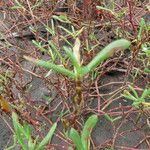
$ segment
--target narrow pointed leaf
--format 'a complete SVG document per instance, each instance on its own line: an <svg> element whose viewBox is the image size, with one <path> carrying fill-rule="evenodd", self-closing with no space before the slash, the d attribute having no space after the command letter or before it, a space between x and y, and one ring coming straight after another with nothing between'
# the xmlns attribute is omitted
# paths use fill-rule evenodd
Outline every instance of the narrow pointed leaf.
<svg viewBox="0 0 150 150"><path fill-rule="evenodd" d="M73 37L74 37L74 33L71 32L67 29L61 26L58 26L59 28L63 30L67 33Z"/></svg>
<svg viewBox="0 0 150 150"><path fill-rule="evenodd" d="M150 96L150 87L149 89L145 89L141 97L143 99L144 99L149 96Z"/></svg>
<svg viewBox="0 0 150 150"><path fill-rule="evenodd" d="M57 65L54 64L46 61L35 59L30 57L24 56L25 59L31 62L35 63L35 64L45 68L49 70L51 69L57 73L60 73L64 75L74 79L75 78L75 74L71 71L61 66Z"/></svg>
<svg viewBox="0 0 150 150"><path fill-rule="evenodd" d="M92 130L95 126L98 121L98 119L97 115L93 115L89 117L84 126L81 136L82 143L84 148L84 150L88 150L89 145L90 143L89 142L89 138Z"/></svg>
<svg viewBox="0 0 150 150"><path fill-rule="evenodd" d="M64 60L62 56L57 48L57 47L52 41L48 41L48 43L51 47L53 50L57 55L64 64Z"/></svg>
<svg viewBox="0 0 150 150"><path fill-rule="evenodd" d="M111 117L107 114L104 115L104 116L108 121L112 122L113 121L112 117Z"/></svg>
<svg viewBox="0 0 150 150"><path fill-rule="evenodd" d="M133 92L134 96L138 99L139 97L137 93L134 88L130 85L128 85L129 89Z"/></svg>
<svg viewBox="0 0 150 150"><path fill-rule="evenodd" d="M81 138L78 132L73 128L71 128L69 136L75 145L77 149L78 150L84 150L81 140Z"/></svg>
<svg viewBox="0 0 150 150"><path fill-rule="evenodd" d="M56 16L58 15L53 15L52 18L64 23L71 23L67 17L66 15L62 15Z"/></svg>
<svg viewBox="0 0 150 150"><path fill-rule="evenodd" d="M131 95L128 95L122 94L123 98L124 96L125 98L133 101L137 101L137 99L129 93Z"/></svg>
<svg viewBox="0 0 150 150"><path fill-rule="evenodd" d="M79 74L81 69L81 68L79 63L77 59L70 48L64 46L64 50L65 50L67 54L70 59L70 60L77 71Z"/></svg>
<svg viewBox="0 0 150 150"><path fill-rule="evenodd" d="M115 117L113 120L113 122L114 122L122 118L122 116L117 116L119 117Z"/></svg>
<svg viewBox="0 0 150 150"><path fill-rule="evenodd" d="M55 34L55 30L54 30L48 26L46 24L45 29L51 34L52 34L53 37Z"/></svg>
<svg viewBox="0 0 150 150"><path fill-rule="evenodd" d="M54 123L48 133L45 137L39 144L36 149L37 150L43 150L45 145L46 145L50 142L53 135L56 129L57 125L57 123Z"/></svg>
<svg viewBox="0 0 150 150"><path fill-rule="evenodd" d="M96 55L90 63L85 67L83 69L84 74L82 76L87 73L91 71L96 68L99 64L108 58L112 56L114 55L112 54L114 54L116 50L122 50L126 49L130 46L130 42L129 41L124 39L119 39L121 40L117 40L113 42L108 45Z"/></svg>
<svg viewBox="0 0 150 150"><path fill-rule="evenodd" d="M16 113L12 112L12 117L13 125L15 129L16 139L17 137L18 142L22 147L23 150L28 150L27 146L26 145L25 143L24 145L24 141L23 137L24 135L24 131L23 126L19 123L18 118Z"/></svg>

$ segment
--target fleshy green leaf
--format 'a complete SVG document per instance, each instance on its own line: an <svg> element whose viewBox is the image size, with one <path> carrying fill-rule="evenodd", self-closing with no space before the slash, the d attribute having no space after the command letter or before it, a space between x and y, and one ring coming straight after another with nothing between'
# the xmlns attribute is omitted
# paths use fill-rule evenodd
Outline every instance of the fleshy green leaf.
<svg viewBox="0 0 150 150"><path fill-rule="evenodd" d="M89 137L91 133L92 130L98 121L98 119L97 115L93 115L89 117L85 124L81 135L81 139L84 149L84 150L88 150L89 144L90 144L89 141Z"/></svg>
<svg viewBox="0 0 150 150"><path fill-rule="evenodd" d="M77 149L78 150L84 150L81 140L81 138L78 132L73 128L71 128L69 136L75 145Z"/></svg>
<svg viewBox="0 0 150 150"><path fill-rule="evenodd" d="M113 119L107 114L104 115L104 116L108 121L113 122Z"/></svg>
<svg viewBox="0 0 150 150"><path fill-rule="evenodd" d="M43 47L41 43L42 42L38 42L34 40L32 40L32 43L38 48L40 48L38 49L42 52L46 52L47 50L44 48Z"/></svg>
<svg viewBox="0 0 150 150"><path fill-rule="evenodd" d="M128 99L134 101L138 101L136 100L138 99L133 96L128 92L128 94L123 94L121 95Z"/></svg>
<svg viewBox="0 0 150 150"><path fill-rule="evenodd" d="M81 69L81 68L79 63L75 56L74 55L71 49L67 47L64 47L64 51L65 50L67 54L70 59L70 60L77 71L79 74Z"/></svg>
<svg viewBox="0 0 150 150"><path fill-rule="evenodd" d="M25 143L24 142L23 135L25 135L24 132L23 126L19 123L18 118L16 113L12 112L12 115L13 125L15 129L15 133L18 141L21 146L22 146L23 150L28 150L28 149Z"/></svg>
<svg viewBox="0 0 150 150"><path fill-rule="evenodd" d="M57 47L52 41L48 41L48 43L52 49L60 59L64 64L64 60Z"/></svg>
<svg viewBox="0 0 150 150"><path fill-rule="evenodd" d="M116 50L122 50L126 49L130 46L130 42L129 41L124 39L119 39L121 40L117 40L113 42L108 45L95 56L90 63L83 68L83 74L82 76L86 74L94 69L102 62L113 55L114 54Z"/></svg>
<svg viewBox="0 0 150 150"><path fill-rule="evenodd" d="M25 59L31 62L35 63L35 64L45 68L49 70L51 69L57 73L60 73L74 79L76 77L74 73L71 71L61 66L57 65L54 64L46 61L35 59L30 57L24 56Z"/></svg>
<svg viewBox="0 0 150 150"><path fill-rule="evenodd" d="M130 85L128 85L129 89L133 92L134 96L138 99L139 97L137 93L134 88Z"/></svg>
<svg viewBox="0 0 150 150"><path fill-rule="evenodd" d="M51 17L61 22L66 23L71 23L66 15L62 15L56 16L58 15L54 15Z"/></svg>
<svg viewBox="0 0 150 150"><path fill-rule="evenodd" d="M144 99L148 97L149 95L150 97L150 87L149 89L145 89L143 93L142 94L141 98Z"/></svg>
<svg viewBox="0 0 150 150"><path fill-rule="evenodd" d="M46 145L50 142L53 135L57 126L57 123L54 123L48 133L44 138L39 144L36 149L37 150L43 150L45 145Z"/></svg>
<svg viewBox="0 0 150 150"><path fill-rule="evenodd" d="M45 28L48 32L54 36L55 35L55 31L52 30L49 26L45 26Z"/></svg>

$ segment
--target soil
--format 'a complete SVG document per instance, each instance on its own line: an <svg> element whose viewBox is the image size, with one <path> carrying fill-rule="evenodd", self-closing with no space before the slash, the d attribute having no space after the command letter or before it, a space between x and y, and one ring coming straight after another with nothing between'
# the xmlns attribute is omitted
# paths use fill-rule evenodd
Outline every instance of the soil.
<svg viewBox="0 0 150 150"><path fill-rule="evenodd" d="M138 118L137 114L132 114L122 119L116 123L115 130L111 123L103 117L100 117L98 122L92 133L92 139L95 145L101 145L108 144L111 138L112 139L116 133L116 130L118 130L118 135L116 135L116 139L114 139L115 150L120 150L122 146L127 147L134 147L140 143L145 136L146 135L150 135L150 131L148 126L144 125L146 120L145 119L142 115L140 119L136 125L135 118ZM122 82L123 83L125 75L122 73L116 72L115 74L111 75L105 75L102 80L101 78L100 85L109 83L113 82L114 84L104 87L100 89L100 93L103 94L108 94L120 88L120 86L114 83ZM0 137L0 150L3 150L6 146L11 144L12 135L10 130L7 126L5 122L1 118L0 124L0 128L1 132ZM40 79L36 78L34 78L32 83L33 87L31 87L35 90L31 90L28 94L30 93L31 95L31 99L38 100L43 98L44 93L47 89L47 88L43 86L45 85ZM108 109L115 108L116 108L122 103L123 106L130 106L132 102L128 101L123 100L125 99L120 99L110 105ZM141 143L138 149L148 149L147 143L143 142L145 143ZM61 143L66 145L63 141L58 138L55 137L53 140L54 143ZM97 101L95 98L93 101L92 99L91 107L97 105ZM43 134L47 133L48 127L45 127L45 132L43 128ZM143 85L143 81L141 80L140 79L139 84ZM60 150L63 148L56 148L56 150ZM60 125L59 129L63 128ZM137 128L137 130L136 131L133 129ZM122 133L122 135L119 134ZM122 124L121 126L119 125Z"/></svg>

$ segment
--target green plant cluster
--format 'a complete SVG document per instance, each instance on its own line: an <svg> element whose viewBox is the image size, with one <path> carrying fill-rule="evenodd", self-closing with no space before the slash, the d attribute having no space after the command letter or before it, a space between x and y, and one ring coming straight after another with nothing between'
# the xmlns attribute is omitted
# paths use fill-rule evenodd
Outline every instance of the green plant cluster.
<svg viewBox="0 0 150 150"><path fill-rule="evenodd" d="M33 139L31 131L31 129L28 124L23 124L23 125L19 122L17 114L14 111L12 114L13 125L15 130L14 139L14 144L11 146L5 149L6 150L13 150L17 145L18 143L21 146L22 150L43 150L45 146L49 143L50 143L50 142L55 131L57 126L57 123L54 123L47 134L42 140L40 143L37 137L35 138L37 139Z"/></svg>

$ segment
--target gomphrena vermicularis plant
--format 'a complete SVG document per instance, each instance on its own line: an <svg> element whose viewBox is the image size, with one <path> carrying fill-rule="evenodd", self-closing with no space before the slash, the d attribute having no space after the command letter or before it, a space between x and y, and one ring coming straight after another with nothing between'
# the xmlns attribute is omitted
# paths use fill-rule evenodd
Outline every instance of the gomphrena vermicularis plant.
<svg viewBox="0 0 150 150"><path fill-rule="evenodd" d="M80 114L81 110L82 106L83 108L84 101L82 95L82 87L81 83L82 79L86 75L93 70L101 63L105 60L112 56L115 52L117 50L124 50L130 47L130 43L128 40L124 39L120 39L113 42L109 44L96 55L87 65L83 66L82 66L80 58L80 42L79 38L76 38L74 46L72 49L68 47L64 46L64 51L65 49L66 54L70 60L71 63L74 68L73 70L63 67L58 64L55 64L51 62L37 59L26 56L24 56L25 59L34 63L39 66L41 66L49 70L51 70L57 73L59 73L65 76L74 80L76 85L75 91L76 89L76 94L73 100L74 108L75 108L73 113L76 115Z"/></svg>

